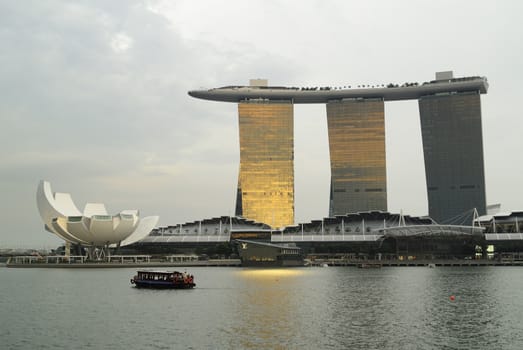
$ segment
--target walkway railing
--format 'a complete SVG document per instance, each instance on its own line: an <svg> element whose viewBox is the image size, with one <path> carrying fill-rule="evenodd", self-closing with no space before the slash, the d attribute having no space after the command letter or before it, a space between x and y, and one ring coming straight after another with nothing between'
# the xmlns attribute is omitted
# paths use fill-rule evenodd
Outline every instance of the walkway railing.
<svg viewBox="0 0 523 350"><path fill-rule="evenodd" d="M117 255L107 256L102 260L87 260L86 256L70 255L72 256L54 255L52 256L16 256L12 257L8 260L8 264L75 264L98 263L141 263L139 262L149 263L151 256L149 255Z"/></svg>

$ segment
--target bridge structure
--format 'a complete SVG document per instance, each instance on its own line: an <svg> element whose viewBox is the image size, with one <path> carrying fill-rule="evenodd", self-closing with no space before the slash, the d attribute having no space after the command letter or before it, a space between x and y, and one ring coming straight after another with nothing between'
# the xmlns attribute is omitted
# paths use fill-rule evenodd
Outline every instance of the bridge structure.
<svg viewBox="0 0 523 350"><path fill-rule="evenodd" d="M294 104L322 103L326 105L331 170L329 216L333 216L362 211L387 211L385 124L384 103L388 101L418 100L420 116L429 212L429 216L438 222L444 222L475 207L480 215L486 214L485 186L480 95L488 92L487 78L478 76L455 78L452 72L438 72L435 80L420 84L416 83L330 87L297 87L269 86L266 80L251 80L250 86L229 86L204 90L189 91L190 96L200 99L238 103L240 151L240 167L237 190L236 215L262 222L276 229L294 224Z"/></svg>

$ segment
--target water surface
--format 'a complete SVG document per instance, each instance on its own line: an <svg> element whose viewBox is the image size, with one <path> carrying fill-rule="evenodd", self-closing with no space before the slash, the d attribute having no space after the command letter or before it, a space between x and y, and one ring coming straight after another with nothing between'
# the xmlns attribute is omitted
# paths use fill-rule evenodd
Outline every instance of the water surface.
<svg viewBox="0 0 523 350"><path fill-rule="evenodd" d="M348 267L278 269L257 269L204 267L186 269L195 276L197 287L192 290L143 290L132 287L128 280L134 275L135 269L16 269L0 268L0 338L4 349L323 349L523 349L523 267L443 267L439 268L414 267L371 269Z"/></svg>

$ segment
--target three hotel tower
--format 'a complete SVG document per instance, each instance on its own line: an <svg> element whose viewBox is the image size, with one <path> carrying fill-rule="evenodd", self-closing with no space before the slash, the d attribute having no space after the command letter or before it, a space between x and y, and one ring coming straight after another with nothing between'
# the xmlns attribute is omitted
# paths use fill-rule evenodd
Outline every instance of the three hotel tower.
<svg viewBox="0 0 523 350"><path fill-rule="evenodd" d="M436 80L422 84L389 85L384 87L349 89L269 87L266 80L251 80L250 86L236 86L188 92L192 97L238 103L240 154L240 166L237 193L236 214L278 228L294 224L294 103L322 103L326 104L331 172L329 216L372 210L387 211L385 131L384 101L417 99L419 104L429 210L429 216L438 222L443 222L475 208L481 216L486 209L480 93L486 93L488 85L484 77L453 78L452 72L436 73Z"/></svg>

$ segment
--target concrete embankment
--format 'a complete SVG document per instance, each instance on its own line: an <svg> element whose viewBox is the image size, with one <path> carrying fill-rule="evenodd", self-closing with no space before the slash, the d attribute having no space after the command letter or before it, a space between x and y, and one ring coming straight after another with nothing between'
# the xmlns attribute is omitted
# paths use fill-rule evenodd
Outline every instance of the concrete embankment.
<svg viewBox="0 0 523 350"><path fill-rule="evenodd" d="M311 261L311 265L321 265L326 264L330 266L350 266L371 265L379 265L385 267L404 267L427 266L432 265L436 267L447 266L523 266L523 261L519 260L510 260L506 261L481 259L475 260L458 259L448 260L360 260L338 259L323 259Z"/></svg>
<svg viewBox="0 0 523 350"><path fill-rule="evenodd" d="M165 268L188 267L213 267L217 266L226 267L237 267L241 266L241 259L210 259L206 260L178 262L155 261L145 262L132 262L128 261L122 262L117 261L111 262L58 262L38 262L24 263L8 261L7 264L0 264L0 267L17 268ZM405 267L428 266L435 267L458 266L523 266L523 261L517 260L508 261L490 260L465 260L461 259L447 260L363 260L337 259L324 259L306 260L306 265L311 266L350 266L357 267L363 265L368 266L395 267Z"/></svg>

